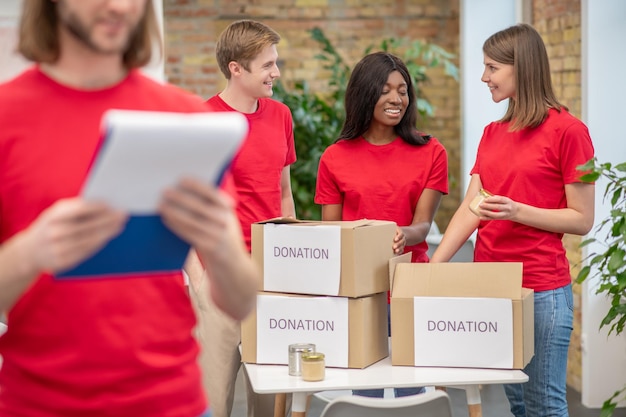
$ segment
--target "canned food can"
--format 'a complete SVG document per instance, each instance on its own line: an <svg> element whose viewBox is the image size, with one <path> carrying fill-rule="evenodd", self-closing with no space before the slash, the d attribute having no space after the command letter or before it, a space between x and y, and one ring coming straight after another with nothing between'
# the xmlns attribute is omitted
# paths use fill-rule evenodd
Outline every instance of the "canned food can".
<svg viewBox="0 0 626 417"><path fill-rule="evenodd" d="M311 352L315 352L315 344L309 343L299 343L290 345L288 350L289 354L288 365L289 371L289 375L294 376L300 376L302 372L301 365L301 354L305 352L309 353Z"/></svg>

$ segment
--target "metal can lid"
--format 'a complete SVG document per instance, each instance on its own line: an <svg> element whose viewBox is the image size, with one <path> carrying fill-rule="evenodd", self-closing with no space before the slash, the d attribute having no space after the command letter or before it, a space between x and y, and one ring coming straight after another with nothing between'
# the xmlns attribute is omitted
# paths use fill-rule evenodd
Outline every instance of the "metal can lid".
<svg viewBox="0 0 626 417"><path fill-rule="evenodd" d="M289 345L289 352L311 352L315 351L315 344L309 343L295 343L297 344L293 344Z"/></svg>

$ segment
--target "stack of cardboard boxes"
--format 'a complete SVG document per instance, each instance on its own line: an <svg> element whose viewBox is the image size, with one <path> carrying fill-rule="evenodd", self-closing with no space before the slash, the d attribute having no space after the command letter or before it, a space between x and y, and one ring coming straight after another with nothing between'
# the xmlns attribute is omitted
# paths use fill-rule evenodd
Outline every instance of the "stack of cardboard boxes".
<svg viewBox="0 0 626 417"><path fill-rule="evenodd" d="M317 351L325 353L327 367L363 368L388 356L387 313L387 292L389 288L389 259L393 257L392 242L397 228L394 222L368 220L337 222L298 221L291 219L275 219L252 225L252 256L263 273L255 310L242 324L242 360L249 363L272 364L288 364L288 345L296 343L314 343Z"/></svg>
<svg viewBox="0 0 626 417"><path fill-rule="evenodd" d="M387 291L391 286L391 365L523 369L534 354L534 332L533 292L522 287L522 263L465 263L411 264L409 254L394 258L391 243L396 231L396 223L384 221L319 222L288 219L272 219L252 226L252 256L263 272L255 311L242 323L242 360L249 363L270 364L288 364L288 345L296 343L314 343L317 351L325 353L327 367L363 368L389 356L387 322Z"/></svg>

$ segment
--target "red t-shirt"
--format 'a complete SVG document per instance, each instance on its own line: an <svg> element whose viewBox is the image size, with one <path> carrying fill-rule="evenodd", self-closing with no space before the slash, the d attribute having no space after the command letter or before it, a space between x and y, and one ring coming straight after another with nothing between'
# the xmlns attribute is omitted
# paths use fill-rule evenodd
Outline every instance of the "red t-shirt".
<svg viewBox="0 0 626 417"><path fill-rule="evenodd" d="M249 251L251 243L251 224L259 221L282 216L281 202L282 198L281 179L282 170L296 161L296 155L294 143L292 116L288 107L278 101L267 98L260 98L258 102L258 107L256 112L248 114L244 113L249 123L249 134L233 160L230 169L230 177L228 181L232 180L237 196L237 214L240 221L245 242ZM210 111L236 111L220 98L218 94L206 101Z"/></svg>
<svg viewBox="0 0 626 417"><path fill-rule="evenodd" d="M0 416L180 416L197 417L207 408L197 362L198 346L192 335L195 319L181 273L90 279L56 279L49 275L41 275L8 312L8 332L0 338L0 354L4 358L0 374ZM0 88L0 243L5 241L30 225L41 212L57 200L78 194L99 141L101 115L109 108L189 112L207 111L201 99L174 87L157 83L133 70L120 84L109 88L88 92L65 87L53 81L35 67Z"/></svg>
<svg viewBox="0 0 626 417"><path fill-rule="evenodd" d="M317 178L315 202L322 205L331 204L342 204L342 220L372 219L394 221L399 226L406 226L412 223L418 201L424 189L429 188L447 195L448 189L448 166L445 148L433 137L426 145L418 146L410 145L398 137L391 143L381 146L373 145L360 137L352 140L342 140L329 146L324 152L320 160ZM425 241L416 245L405 247L405 252L413 251L412 262L428 262L427 252L428 246Z"/></svg>
<svg viewBox="0 0 626 417"><path fill-rule="evenodd" d="M594 151L587 127L565 110L558 112L552 109L544 123L536 128L509 133L509 123L492 122L485 129L478 149L477 160L470 174L479 174L483 187L491 193L506 196L518 202L541 208L556 209L567 207L565 185L580 181L581 172L576 170L577 166L583 164L593 157ZM474 257L476 262L523 262L523 286L538 291L555 289L569 284L571 280L569 265L562 242L563 234L546 231L506 220L481 221L478 230Z"/></svg>

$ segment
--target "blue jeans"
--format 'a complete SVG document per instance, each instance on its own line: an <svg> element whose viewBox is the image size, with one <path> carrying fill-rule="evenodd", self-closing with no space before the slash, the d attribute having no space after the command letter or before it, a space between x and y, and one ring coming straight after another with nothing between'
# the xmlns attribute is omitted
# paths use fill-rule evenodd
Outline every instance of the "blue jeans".
<svg viewBox="0 0 626 417"><path fill-rule="evenodd" d="M537 417L541 416L560 417L568 417L568 410L566 396L566 382L568 347L573 326L573 298L571 284L558 289L538 292L534 293L534 356L524 370L529 377L529 382L522 384L508 384L504 385L505 392L509 400L511 412L516 417Z"/></svg>
<svg viewBox="0 0 626 417"><path fill-rule="evenodd" d="M425 387L412 387L408 388L394 388L394 397L404 397L414 395L421 394L425 392ZM384 398L384 389L368 389L364 390L352 390L353 395L375 398ZM388 329L388 335L391 336L390 315L390 307L391 306L387 305Z"/></svg>
<svg viewBox="0 0 626 417"><path fill-rule="evenodd" d="M210 410L211 409L207 410L202 414L198 417L212 417L212 414Z"/></svg>

